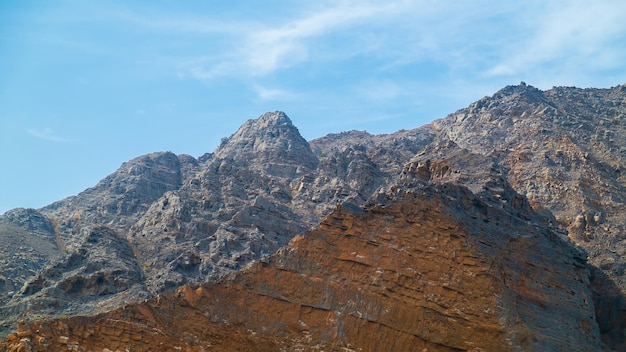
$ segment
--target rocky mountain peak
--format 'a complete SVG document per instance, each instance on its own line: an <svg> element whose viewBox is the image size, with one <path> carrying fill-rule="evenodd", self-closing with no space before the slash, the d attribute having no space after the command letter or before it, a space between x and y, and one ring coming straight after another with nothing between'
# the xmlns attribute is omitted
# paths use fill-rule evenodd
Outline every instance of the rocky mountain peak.
<svg viewBox="0 0 626 352"><path fill-rule="evenodd" d="M504 115L508 116L521 114L529 107L552 105L541 90L526 83L522 82L518 85L510 85L503 88L495 93L491 96L485 97L473 103L463 111L467 113L477 115L487 113L494 117Z"/></svg>
<svg viewBox="0 0 626 352"><path fill-rule="evenodd" d="M260 116L257 120L253 120L259 125L263 126L264 125L269 127L273 125L277 126L284 125L294 127L291 120L284 112L280 111L273 112L268 112Z"/></svg>
<svg viewBox="0 0 626 352"><path fill-rule="evenodd" d="M493 96L510 95L525 95L523 94L530 95L542 95L543 93L541 90L531 85L526 84L523 80L519 85L508 85L496 92Z"/></svg>
<svg viewBox="0 0 626 352"><path fill-rule="evenodd" d="M216 158L225 159L243 160L261 166L267 165L267 163L276 164L301 165L308 169L314 169L318 162L308 143L300 134L298 130L292 123L290 119L284 112L277 111L263 114L259 118L249 120L240 127L230 138L224 139L214 154Z"/></svg>
<svg viewBox="0 0 626 352"><path fill-rule="evenodd" d="M131 160L93 188L39 210L19 209L0 215L0 339L24 319L0 350L98 350L127 348L161 350L217 348L221 350L281 350L333 349L360 350L508 350L624 350L626 319L626 171L626 85L608 89L559 87L544 91L523 83L505 88L426 126L379 136L359 131L333 134L307 142L284 112L270 112L248 121L213 152L197 158L169 153L154 153ZM116 309L95 317L72 317ZM67 314L70 318L32 322Z"/></svg>

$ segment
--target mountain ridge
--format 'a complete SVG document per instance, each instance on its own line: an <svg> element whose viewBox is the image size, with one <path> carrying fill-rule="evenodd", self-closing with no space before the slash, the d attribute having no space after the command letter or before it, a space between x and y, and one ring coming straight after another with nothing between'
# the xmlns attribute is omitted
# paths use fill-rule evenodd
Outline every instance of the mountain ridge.
<svg viewBox="0 0 626 352"><path fill-rule="evenodd" d="M554 232L565 241L571 240L586 251L590 262L587 287L592 291L595 321L606 347L622 344L626 317L623 295L626 290L626 241L621 237L625 230L626 178L624 173L626 122L626 85L605 89L553 88L545 92L524 83L501 90L428 125L384 135L355 131L332 134L307 142L284 112L267 113L247 122L212 152L197 158L165 152L148 154L131 160L90 189L38 210L23 210L34 219L49 219L38 230L51 245L42 249L36 266L16 276L16 282L5 279L0 289L5 332L18 318L33 320L38 313L24 309L30 300L15 294L20 287L34 287L37 274L65 262L83 248L95 230L114 233L126 241L134 254L129 262L112 262L141 277L137 285L142 300L185 285L196 285L219 279L277 251L298 235L319 224L341 204L348 202L358 207L392 206L393 194L404 192L424 183L445 188L455 184L466 188L493 209L507 209L509 219L521 218ZM128 303L105 295L86 303L85 310L97 314ZM35 233L28 224L6 215L0 216L0 224L7 223L5 232L0 225L0 235ZM84 270L76 273L64 272L51 287L95 274ZM101 292L93 282L82 289L86 292ZM14 272L7 261L3 261L3 272ZM91 264L86 257L85 268Z"/></svg>
<svg viewBox="0 0 626 352"><path fill-rule="evenodd" d="M506 224L484 222L502 219L499 208L483 202L464 187L452 185L432 186L417 181L408 192L397 193L388 205L362 209L348 203L341 205L317 227L297 237L275 254L215 282L193 287L185 286L151 300L87 320L81 317L67 319L62 322L44 322L22 327L20 331L38 341L42 335L52 348L62 348L72 341L77 347L93 350L101 348L174 349L178 346L193 351L214 348L225 350L357 350L361 351L426 349L436 351L473 350L528 350L543 348L558 350L585 351L599 346L600 332L592 317L591 294L585 284L587 269L580 251L562 244L563 239L546 228L536 227L518 218ZM568 287L545 298L535 290L544 282ZM510 263L505 264L494 258L505 253ZM522 243L532 247L525 252L516 247ZM434 268L442 266L448 268L446 276ZM559 265L544 266L557 257ZM394 220L380 222L390 215ZM527 208L527 216L532 217L532 210ZM536 276L540 282L528 281ZM114 327L111 322L124 322Z"/></svg>

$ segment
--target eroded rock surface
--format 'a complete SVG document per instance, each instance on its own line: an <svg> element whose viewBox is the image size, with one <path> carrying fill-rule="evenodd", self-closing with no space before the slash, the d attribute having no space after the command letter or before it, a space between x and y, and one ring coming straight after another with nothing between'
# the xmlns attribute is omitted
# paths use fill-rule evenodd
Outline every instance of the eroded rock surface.
<svg viewBox="0 0 626 352"><path fill-rule="evenodd" d="M87 235L84 243L75 251L68 252L40 270L38 274L26 281L22 287L2 309L0 317L5 320L19 318L33 318L26 312L35 312L39 317L46 316L55 317L98 313L119 307L119 302L130 302L151 297L145 287L143 271L137 264L133 251L126 239L103 225L92 229Z"/></svg>
<svg viewBox="0 0 626 352"><path fill-rule="evenodd" d="M623 173L626 155L626 86L618 86L608 89L582 89L570 87L558 87L544 92L525 84L509 86L490 97L486 97L446 118L432 123L440 139L448 139L474 153L491 156L505 171L505 177L517 192L527 197L533 206L548 209L568 232L571 238L590 253L590 262L604 269L626 293L626 282L624 278L626 242L624 238L626 231L626 177Z"/></svg>
<svg viewBox="0 0 626 352"><path fill-rule="evenodd" d="M273 112L248 121L213 152L198 158L166 152L149 154L131 160L93 187L77 195L55 203L40 210L42 217L55 224L55 234L62 253L72 253L82 247L94 227L105 226L127 240L135 255L136 262L124 270L129 273L141 267L146 289L153 295L186 284L195 284L211 280L243 267L252 261L272 253L289 242L294 236L316 225L340 203L347 200L361 205L375 193L380 192L393 183L406 160L434 138L429 129L398 132L394 134L350 141L343 135L318 139L314 151L283 112ZM8 302L37 271L27 274L4 299ZM51 310L31 309L21 311L30 319L48 315ZM94 307L111 306L117 298L106 298L107 304L99 304L99 295L84 312L92 312ZM134 296L130 293L117 301L119 305L127 304ZM38 270L47 264L54 265L52 256L39 263ZM24 305L11 303L11 311L16 313ZM5 322L10 325L18 316L12 313ZM133 301L143 300L144 294L139 294ZM28 229L19 232L29 237ZM13 262L14 267L20 267L20 262ZM21 301L33 298L20 296Z"/></svg>
<svg viewBox="0 0 626 352"><path fill-rule="evenodd" d="M350 204L341 205L317 228L297 237L276 254L220 281L199 286L185 286L154 299L90 318L79 317L24 325L3 345L5 349L24 347L82 351L131 350L239 351L316 350L351 351L493 351L548 350L586 351L600 349L600 332L594 317L594 307L589 286L589 271L582 252L570 244L558 231L529 220L540 217L529 209L515 209L506 203L492 204L479 199L465 188L451 185L433 187L415 182L410 191L397 189L397 195L390 195L389 204L364 210Z"/></svg>
<svg viewBox="0 0 626 352"><path fill-rule="evenodd" d="M61 256L62 250L56 231L55 224L42 214L34 209L14 209L0 216L0 305L5 304L7 300L20 290L25 282L35 275L49 262Z"/></svg>
<svg viewBox="0 0 626 352"><path fill-rule="evenodd" d="M472 224L464 230L480 238L473 228L500 233L498 227L508 228L512 244L502 245L500 236L486 237L480 249L516 253L510 247L538 247L543 254L541 236L512 236L516 228L538 232L570 249L569 239L587 251L590 267L584 254L573 254L584 273L579 281L591 291L593 324L583 323L587 339L596 341L598 331L606 349L623 350L626 323L625 284L626 177L623 170L626 150L626 85L601 90L558 87L545 91L523 84L507 87L429 125L417 129L376 136L357 131L339 133L306 142L283 112L268 113L245 124L213 152L197 158L169 153L153 153L129 161L93 188L38 210L17 209L0 216L0 303L4 318L1 334L6 335L20 317L30 321L67 312L74 314L92 314L139 301L188 284L193 285L216 280L270 254L327 217L337 205L347 201L371 209L394 206L398 193L414 192L425 184L470 190L478 201L464 212L486 211L480 218L456 219L457 223ZM550 293L540 298L508 302L510 317L521 325L544 326L532 317L558 319L559 309L549 308L552 294L561 299L565 285L536 277L524 284L537 290L549 289ZM130 286L94 286L89 290L77 290L80 304L46 306L37 302L60 302L71 295L63 289L94 278L102 273L105 283L107 270L85 269L106 262L108 257L118 265L108 273L129 278ZM504 274L491 279L503 283L503 297L513 297L524 275L522 259L501 259L500 265L522 270L519 276ZM250 349L268 344L270 350L284 343L253 329L255 336L239 329L236 336L247 342L235 348ZM119 251L99 250L97 255L86 255L94 245L89 243L93 231L115 234L109 238ZM547 338L536 343L509 335L505 338L525 346L540 346L540 342L564 346ZM575 330L574 313L563 307L563 326ZM231 323L221 327L215 321L209 331L235 332ZM347 346L348 342L328 339L316 340L325 346ZM284 346L309 346L296 334L286 339L294 344ZM71 258L81 258L81 266L70 266ZM511 330L513 325L499 320L499 325ZM61 328L64 321L48 323ZM587 308L570 302L587 314ZM555 258L570 250L556 251ZM546 275L551 280L559 280L555 275ZM130 260L114 260L119 255Z"/></svg>

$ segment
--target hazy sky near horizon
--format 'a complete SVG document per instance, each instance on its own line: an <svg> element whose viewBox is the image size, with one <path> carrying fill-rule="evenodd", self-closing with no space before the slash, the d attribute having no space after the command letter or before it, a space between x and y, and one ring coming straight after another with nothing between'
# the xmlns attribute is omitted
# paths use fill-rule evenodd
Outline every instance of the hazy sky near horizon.
<svg viewBox="0 0 626 352"><path fill-rule="evenodd" d="M126 161L147 152L166 151L197 156L214 150L221 138L233 134L241 124L268 111L285 110L306 140L353 128L379 134L418 127L454 111L509 84L524 81L543 90L560 85L607 88L626 82L626 2L621 0L515 1L392 0L250 1L27 1L7 0L0 3L0 214L16 206L37 208L91 187Z"/></svg>

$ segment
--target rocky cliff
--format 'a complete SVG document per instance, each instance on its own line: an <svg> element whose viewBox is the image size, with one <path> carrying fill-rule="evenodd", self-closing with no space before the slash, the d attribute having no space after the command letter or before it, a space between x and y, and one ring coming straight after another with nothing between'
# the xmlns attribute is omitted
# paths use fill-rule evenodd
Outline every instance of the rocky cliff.
<svg viewBox="0 0 626 352"><path fill-rule="evenodd" d="M107 227L93 227L87 235L83 244L78 248L41 269L33 278L29 279L3 308L2 316L16 316L25 311L35 312L40 316L68 316L80 314L93 314L118 307L120 302L129 302L149 298L150 294L145 287L143 270L137 265L133 250L127 240Z"/></svg>
<svg viewBox="0 0 626 352"><path fill-rule="evenodd" d="M626 84L607 89L583 89L571 87L557 87L544 92L523 83L517 86L508 86L490 97L485 97L468 107L432 124L440 140L449 140L472 153L484 155L490 158L513 189L528 198L533 208L552 213L561 228L566 229L570 238L589 253L589 262L600 269L611 280L608 288L605 280L597 280L593 289L602 297L603 313L611 316L602 320L613 322L602 327L604 331L618 341L623 341L626 322L626 305L623 298L626 291L626 240L626 178L623 172L626 156Z"/></svg>
<svg viewBox="0 0 626 352"><path fill-rule="evenodd" d="M300 246L325 246L312 240L342 243L346 251L383 260L368 251L383 248L376 232L360 234L376 239L377 245L358 247L359 242L342 242L327 234L332 217L351 216L380 230L412 210L400 194L408 193L439 210L415 208L477 241L465 254L484 259L500 272L485 280L479 275L470 278L492 290L481 296L471 293L470 283L458 290L458 295L496 304L498 314L472 317L472 335L489 325L496 343L479 348L491 351L497 342L521 351L554 345L553 350L622 349L626 324L624 239L625 219L626 85L605 89L554 88L543 92L524 83L507 87L427 126L380 136L352 130L306 142L286 114L276 111L247 122L213 152L197 158L169 153L155 153L133 159L91 189L38 210L17 209L0 216L0 242L6 254L0 263L0 317L5 337L18 320L31 321L47 318L96 314L103 319L117 319L163 331L159 342L188 347L179 336L196 336L195 347L212 340L208 336L239 336L244 344L224 338L224 348L239 349L268 345L270 350L320 345L332 348L362 346L374 336L364 328L348 339L336 338L338 327L329 321L312 330L285 328L264 331L261 318L249 322L242 318L247 308L280 320L276 315L245 306L257 299L284 299L287 308L299 300L298 293L258 298L268 279L255 278L254 270L278 270L278 258L305 261L305 257L289 257L287 252L302 253ZM135 303L188 284L201 295L239 296L236 310L222 312L221 319L199 327L207 334L181 329L179 335L164 333L165 322L147 322ZM415 284L392 304L414 298L411 310L423 311L420 295L447 292L445 281L451 253L430 249L446 231L420 227L405 219L406 231L432 231L422 236L425 242L402 240L408 247L419 247L406 262L419 268L423 260L440 264L427 270L434 292ZM305 280L289 282L294 287L311 285L330 292L378 292L375 283L363 287L359 280L374 280L374 274L356 262L347 269L342 261L317 260L348 272L343 274L321 266L316 274L326 287ZM92 347L101 339L95 318L80 318L81 324L96 324L79 339L72 319L42 323L46 330L65 329L53 338L43 333L35 337L24 323L21 328L31 344L62 340ZM430 349L470 350L475 347L444 336L443 327L431 335L401 330L417 342ZM353 326L366 327L370 321L393 330L401 327L361 316L343 307L352 303L339 300L326 316L343 323L337 316L351 316ZM172 308L185 306L172 292L145 303L165 316L172 313L155 302L172 301ZM437 311L433 322L421 316L422 326L436 326L460 318ZM222 278L272 254L303 233L308 233L272 257L241 273ZM327 218L343 202L366 207L367 215L340 210ZM576 343L560 341L566 334L574 334ZM445 309L461 309L455 300L446 303ZM305 232L323 221L322 231ZM423 194L432 195L439 203L428 203ZM348 279L340 275L356 275L368 279ZM204 297L194 309L210 304ZM552 324L564 327L562 331L550 331ZM12 335L12 347L19 343L18 335ZM104 312L132 303L126 308L109 313ZM558 304L569 301L573 311ZM280 316L297 314L288 308ZM285 270L297 273L299 266Z"/></svg>
<svg viewBox="0 0 626 352"><path fill-rule="evenodd" d="M212 153L196 158L167 152L148 154L125 163L116 171L88 190L38 210L40 218L51 223L45 233L57 243L56 251L47 251L36 268L20 275L18 281L2 296L7 306L0 313L8 328L19 319L66 315L64 309L32 309L34 296L20 293L21 286L39 282L38 271L64 267L76 252L82 250L95 228L113 233L126 240L134 256L122 261L111 251L108 261L134 276L139 267L142 287L138 292L148 291L152 295L187 284L199 284L239 269L252 261L272 253L289 242L294 236L317 224L334 209L336 204L345 201L361 204L393 183L407 159L433 139L430 129L400 132L385 136L371 136L348 142L345 135L326 137L313 142L314 150L283 112L265 114L247 122ZM103 311L117 302L118 306L144 298L145 294L116 295L97 295L82 303L84 313ZM81 280L81 271L68 270L62 276L65 281L76 274L75 280ZM10 236L31 236L30 230L14 224L19 231ZM8 271L17 270L24 264L18 260L9 263ZM53 293L42 289L38 294L38 301ZM84 293L99 289L86 285ZM4 216L8 225L13 223L13 217ZM56 286L49 279L44 285ZM59 297L48 297L54 301Z"/></svg>
<svg viewBox="0 0 626 352"><path fill-rule="evenodd" d="M41 213L32 209L14 209L0 216L0 274L0 304L5 304L7 300L20 290L26 281L33 276L49 262L61 256L62 250L60 240L55 234L55 224Z"/></svg>
<svg viewBox="0 0 626 352"><path fill-rule="evenodd" d="M624 233L626 228L626 219L623 215L626 208L626 176L623 172L626 155L626 86L619 86L609 89L584 89L561 87L544 92L525 84L504 88L491 97L487 97L433 124L441 139L450 139L460 146L473 152L493 157L495 161L506 169L506 177L516 191L526 196L535 207L542 207L552 212L574 241L590 251L591 262L610 272L622 288L626 288L623 276Z"/></svg>
<svg viewBox="0 0 626 352"><path fill-rule="evenodd" d="M599 348L600 336L589 286L589 271L582 251L578 250L557 231L532 220L542 217L526 207L516 208L502 201L491 204L478 198L465 188L452 185L433 187L420 182L406 181L404 189L395 188L389 196L387 205L377 205L365 210L350 204L341 205L317 227L292 240L288 246L244 270L213 283L193 287L185 286L154 299L90 318L80 317L22 325L17 333L9 336L12 348L88 351L124 350L171 350L202 351L207 349L275 351L279 350L388 351L489 351L550 350L589 351Z"/></svg>

